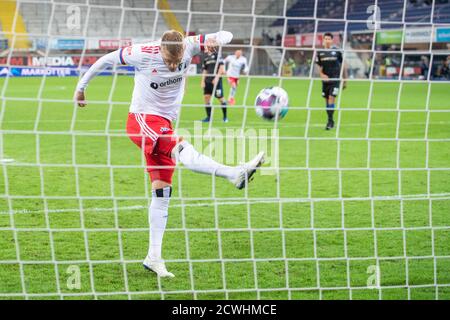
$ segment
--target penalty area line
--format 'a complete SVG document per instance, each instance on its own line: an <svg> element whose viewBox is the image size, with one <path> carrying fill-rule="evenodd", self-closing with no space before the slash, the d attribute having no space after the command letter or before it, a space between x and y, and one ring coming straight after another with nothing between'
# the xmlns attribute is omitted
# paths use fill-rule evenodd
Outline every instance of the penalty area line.
<svg viewBox="0 0 450 320"><path fill-rule="evenodd" d="M260 199L251 199L240 201L229 201L200 203L174 204L170 205L170 208L193 207L205 207L233 205L259 204L262 203L304 203L326 201L369 201L369 198L325 198L321 199L295 198L288 198L286 199L270 199L266 200ZM420 194L408 195L394 196L372 197L372 199L381 201L386 200L429 200L450 199L450 193L441 193L439 194ZM69 208L65 209L33 210L28 210L28 209L5 211L0 211L0 215L15 214L32 214L55 213L67 213L80 212L80 208ZM116 210L119 211L148 210L148 206L138 205L133 206L125 206L113 208L84 208L82 212L111 212ZM174 201L182 201L178 199L174 199ZM203 201L211 201L209 199Z"/></svg>
<svg viewBox="0 0 450 320"><path fill-rule="evenodd" d="M15 160L11 158L2 158L4 159L0 159L0 163L10 163L15 162Z"/></svg>

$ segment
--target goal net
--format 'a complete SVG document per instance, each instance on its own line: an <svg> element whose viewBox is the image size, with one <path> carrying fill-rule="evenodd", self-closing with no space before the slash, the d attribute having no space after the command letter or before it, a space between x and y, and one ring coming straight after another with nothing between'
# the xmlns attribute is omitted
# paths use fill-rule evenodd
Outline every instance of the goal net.
<svg viewBox="0 0 450 320"><path fill-rule="evenodd" d="M446 0L253 0L249 1L229 0L0 0L0 125L0 299L450 299L450 3ZM211 122L203 123L205 108L200 80L202 56L195 57L188 71L183 105L173 128L193 144L196 149L222 163L233 166L249 160L260 151L265 151L268 159L246 190L237 190L223 179L193 173L180 165L175 172L167 229L163 241L163 256L175 279L158 278L141 267L148 248L148 209L152 192L144 158L124 131L133 87L134 68L117 65L102 72L87 88L88 107L80 108L72 101L78 79L100 56L122 47L157 39L170 28L192 35L228 30L234 34L233 41L218 52L224 58L241 49L248 62L250 72L241 74L234 103L227 106L229 122L223 122L220 102L213 100ZM326 130L327 112L316 55L321 51L325 31L333 35L333 47L327 52L342 52L344 66L334 109L334 128ZM273 86L283 87L289 95L289 111L283 119L268 121L259 118L254 109L255 98L261 89ZM226 100L231 90L226 77L222 78Z"/></svg>

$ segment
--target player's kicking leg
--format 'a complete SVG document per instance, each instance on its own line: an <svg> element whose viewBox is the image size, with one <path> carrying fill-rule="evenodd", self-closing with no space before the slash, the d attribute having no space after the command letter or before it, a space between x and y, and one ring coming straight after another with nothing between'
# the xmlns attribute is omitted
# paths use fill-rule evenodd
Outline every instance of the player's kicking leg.
<svg viewBox="0 0 450 320"><path fill-rule="evenodd" d="M238 189L243 189L249 182L253 180L252 178L258 167L260 167L264 162L264 152L261 152L248 162L242 165L236 167L232 167L221 164L195 150L193 146L188 142L180 138L178 143L173 150L174 157L186 167L195 172L212 175L224 178L231 182Z"/></svg>
<svg viewBox="0 0 450 320"><path fill-rule="evenodd" d="M144 260L143 264L145 268L156 273L160 277L174 277L174 274L168 271L161 256L162 246L162 241L167 222L169 202L172 190L170 181L173 172L168 171L169 177L162 171L154 172L151 174L154 178L158 175L166 181L156 180L152 182L152 201L149 211L150 233L150 243L148 255ZM192 171L200 173L214 175L225 178L231 182L236 188L241 189L245 187L251 180L258 167L262 165L264 161L264 152L261 152L250 161L241 166L233 167L223 165L196 151L190 143L183 141L181 137L179 143L175 145L172 151L172 155L185 166Z"/></svg>
<svg viewBox="0 0 450 320"><path fill-rule="evenodd" d="M197 152L191 144L181 138L174 139L172 127L169 121L159 116L136 114L130 113L127 125L127 131L132 141L144 151L152 184L152 197L149 209L149 222L150 226L149 247L148 253L142 264L145 268L156 273L159 277L174 277L173 273L168 271L162 258L162 243L168 216L168 211L172 190L171 183L176 159L189 169L196 172L213 175L225 178L232 183L239 189L244 188L252 178L257 169L264 161L264 152L260 153L250 161L237 167L232 167L221 164L204 155ZM157 135L156 132L165 132Z"/></svg>

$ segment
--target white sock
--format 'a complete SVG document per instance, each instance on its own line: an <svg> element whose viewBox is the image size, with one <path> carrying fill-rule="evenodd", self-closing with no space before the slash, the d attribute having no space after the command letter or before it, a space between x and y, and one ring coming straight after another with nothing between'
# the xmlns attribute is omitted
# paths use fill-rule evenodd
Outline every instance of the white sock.
<svg viewBox="0 0 450 320"><path fill-rule="evenodd" d="M148 255L151 260L162 260L162 242L167 222L169 202L170 203L171 187L165 187L165 188L152 191L152 199L151 204L149 208L149 221L150 227L149 244L149 248Z"/></svg>
<svg viewBox="0 0 450 320"><path fill-rule="evenodd" d="M237 171L235 167L232 167L221 164L206 156L196 151L192 145L186 141L183 141L176 146L177 150L177 159L185 166L189 169L195 172L206 174L214 175L228 179L232 179L236 177Z"/></svg>
<svg viewBox="0 0 450 320"><path fill-rule="evenodd" d="M230 92L230 98L234 98L236 92L236 88L235 87L231 87Z"/></svg>

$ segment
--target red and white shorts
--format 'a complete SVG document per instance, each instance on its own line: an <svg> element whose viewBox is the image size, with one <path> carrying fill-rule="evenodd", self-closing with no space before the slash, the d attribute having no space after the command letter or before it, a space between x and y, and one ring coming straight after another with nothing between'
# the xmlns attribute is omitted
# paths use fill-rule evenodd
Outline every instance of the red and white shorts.
<svg viewBox="0 0 450 320"><path fill-rule="evenodd" d="M232 77L228 77L228 83L233 86L237 86L239 81L239 78Z"/></svg>
<svg viewBox="0 0 450 320"><path fill-rule="evenodd" d="M146 158L148 172L152 181L161 180L171 184L172 178L176 163L171 154L177 142L177 138L174 136L171 122L167 119L161 116L136 113L129 113L127 124L127 132L129 137L138 147L142 149Z"/></svg>

